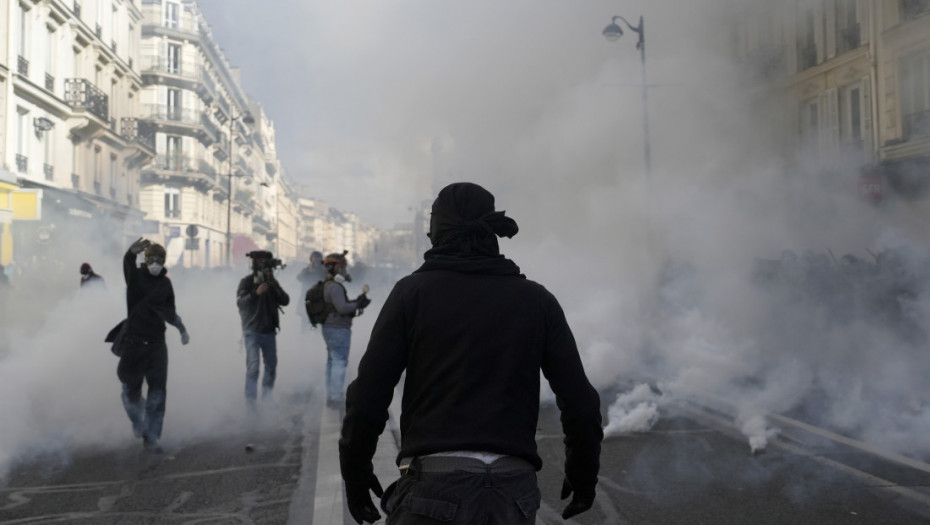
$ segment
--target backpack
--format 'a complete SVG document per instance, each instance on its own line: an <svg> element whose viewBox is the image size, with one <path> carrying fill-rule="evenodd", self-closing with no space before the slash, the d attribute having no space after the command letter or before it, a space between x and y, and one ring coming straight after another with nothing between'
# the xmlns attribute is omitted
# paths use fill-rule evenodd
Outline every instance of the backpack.
<svg viewBox="0 0 930 525"><path fill-rule="evenodd" d="M306 294L305 299L306 310L311 324L314 327L324 322L329 314L331 309L324 299L324 292L325 282L320 280L309 289Z"/></svg>

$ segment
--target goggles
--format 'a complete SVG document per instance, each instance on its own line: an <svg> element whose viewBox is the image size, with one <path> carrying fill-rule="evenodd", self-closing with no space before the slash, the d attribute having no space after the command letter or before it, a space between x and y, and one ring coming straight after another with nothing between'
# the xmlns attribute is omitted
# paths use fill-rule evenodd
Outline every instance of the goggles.
<svg viewBox="0 0 930 525"><path fill-rule="evenodd" d="M145 263L148 264L157 264L164 265L165 261L165 257L159 256L148 256L146 257L145 258Z"/></svg>

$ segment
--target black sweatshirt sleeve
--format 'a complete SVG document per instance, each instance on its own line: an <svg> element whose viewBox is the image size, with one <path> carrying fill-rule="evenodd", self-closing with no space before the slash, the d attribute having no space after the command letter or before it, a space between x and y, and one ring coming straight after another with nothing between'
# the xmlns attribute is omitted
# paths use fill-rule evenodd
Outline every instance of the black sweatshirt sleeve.
<svg viewBox="0 0 930 525"><path fill-rule="evenodd" d="M586 377L576 344L561 308L553 296L548 315L548 338L542 364L542 370L556 396L557 404L561 412L561 422L565 436L564 441L566 451L565 476L577 491L593 491L596 484L599 467L600 446L603 435L599 396Z"/></svg>
<svg viewBox="0 0 930 525"><path fill-rule="evenodd" d="M373 470L371 461L376 449L378 437L384 429L388 416L388 409L394 393L394 389L406 365L407 343L403 304L395 289L388 297L374 325L367 349L360 362L357 377L347 388L346 411L339 446L342 475L347 484L367 482Z"/></svg>

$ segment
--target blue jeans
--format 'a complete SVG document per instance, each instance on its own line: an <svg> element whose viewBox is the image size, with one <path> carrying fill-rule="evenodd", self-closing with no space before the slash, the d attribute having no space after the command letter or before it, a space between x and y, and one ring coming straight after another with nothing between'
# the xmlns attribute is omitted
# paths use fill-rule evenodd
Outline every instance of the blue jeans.
<svg viewBox="0 0 930 525"><path fill-rule="evenodd" d="M327 401L342 402L344 394L343 390L351 338L351 329L339 327L329 327L323 325L322 334L327 347L326 379Z"/></svg>
<svg viewBox="0 0 930 525"><path fill-rule="evenodd" d="M264 362L264 373L262 381L262 398L266 401L272 401L272 392L276 376L277 357L276 352L276 335L272 333L260 333L244 330L244 339L246 350L246 367L245 396L247 401L254 402L257 397L257 383L260 365L259 361L260 355Z"/></svg>

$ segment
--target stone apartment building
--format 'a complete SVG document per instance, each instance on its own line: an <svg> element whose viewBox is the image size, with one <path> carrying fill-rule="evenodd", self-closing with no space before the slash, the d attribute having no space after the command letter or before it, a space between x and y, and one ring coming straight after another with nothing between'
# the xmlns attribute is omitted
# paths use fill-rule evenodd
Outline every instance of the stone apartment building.
<svg viewBox="0 0 930 525"><path fill-rule="evenodd" d="M930 0L800 0L788 2L758 2L755 7L736 14L734 47L750 79L748 86L762 98L778 101L781 111L775 125L780 126L782 148L834 161L832 168L847 171L849 181L866 200L896 211L893 220L908 228L920 227L930 216Z"/></svg>
<svg viewBox="0 0 930 525"><path fill-rule="evenodd" d="M137 119L142 81L137 71L141 14L138 0L3 0L0 4L0 38L5 62L0 69L0 167L19 188L11 191L19 197L31 197L34 216L14 218L4 227L3 260L55 262L51 248L80 243L96 253L108 255L119 252L126 241L143 232L143 214L138 208L140 167L155 156L152 138Z"/></svg>

